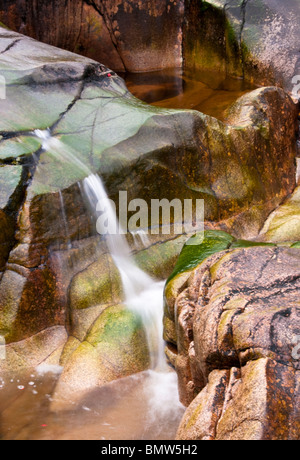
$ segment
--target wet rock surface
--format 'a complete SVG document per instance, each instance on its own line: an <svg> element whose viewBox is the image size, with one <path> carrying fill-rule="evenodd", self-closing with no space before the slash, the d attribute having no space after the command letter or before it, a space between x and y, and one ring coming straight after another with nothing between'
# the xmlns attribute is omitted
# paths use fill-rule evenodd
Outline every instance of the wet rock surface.
<svg viewBox="0 0 300 460"><path fill-rule="evenodd" d="M173 328L165 326L166 339L178 348L175 363L178 375L181 398L185 405L189 405L178 432L178 439L244 440L249 439L299 439L299 358L296 353L296 345L300 330L299 287L300 254L296 248L271 247L250 247L242 249L230 249L213 254L204 260L198 267L179 274L169 282L166 292L166 317L175 322Z"/></svg>
<svg viewBox="0 0 300 460"><path fill-rule="evenodd" d="M298 21L300 9L298 0L286 0L282 2L275 0L178 0L154 0L143 2L136 0L123 1L119 0L69 0L65 1L59 0L27 2L23 0L1 0L0 5L0 21L15 31L26 34L43 42L85 55L119 71L143 72L184 66L189 69L211 70L252 80L259 84L268 85L278 84L291 93L299 81L292 80L300 74Z"/></svg>
<svg viewBox="0 0 300 460"><path fill-rule="evenodd" d="M237 238L256 237L268 216L295 188L297 107L283 90L275 87L261 88L240 98L229 112L225 123L198 112L162 109L144 104L129 93L122 79L106 67L96 62L38 42L1 27L0 32L0 72L6 81L7 100L0 100L0 267L0 333L8 344L10 356L2 370L24 369L48 361L65 366L56 392L58 396L79 394L84 390L147 368L149 363L144 332L124 311L120 280L104 242L96 234L94 220L87 211L87 204L83 191L83 180L89 173L98 173L103 177L110 197L117 201L119 191L128 191L128 200L141 197L150 205L150 199L205 199L207 227L228 230ZM181 391L185 402L205 385L210 374L219 367L207 370L188 364L197 362L198 347L190 348L191 311L182 304L182 353L169 349L169 356L176 364L181 381ZM158 278L164 279L171 273L186 236L167 241L153 236L142 250L135 249L137 263ZM173 315L166 316L167 340L177 346L177 333ZM256 358L277 362L277 354L267 352ZM231 350L226 356L218 356L217 364L226 358L226 372L231 367ZM120 48L129 63L132 51L124 42ZM180 273L179 290L189 278L184 268ZM221 244L218 250L232 249L232 237ZM119 322L129 334L119 338ZM161 18L161 11L154 8L150 17ZM120 57L119 44L114 43L115 58ZM10 5L6 13L14 16L14 5ZM28 360L28 350L40 350ZM232 367L240 369L233 355ZM228 373L221 376L228 387ZM140 4L138 10L149 16ZM224 331L226 345L230 338ZM117 343L110 339L116 336L120 339Z"/></svg>
<svg viewBox="0 0 300 460"><path fill-rule="evenodd" d="M0 143L1 173L9 178L10 189L2 184L1 194L3 223L3 234L10 231L11 238L3 240L1 247L3 273L0 287L1 331L8 343L23 340L51 326L64 326L69 315L68 288L73 277L97 261L99 256L107 251L103 247L96 252L95 223L87 214L86 203L82 195L82 181L89 171L98 172L105 180L110 196L117 201L119 190L128 190L128 200L138 197L147 201L151 198L206 198L206 219L213 222L224 221L223 227L231 226L233 231L241 234L256 233L266 217L295 186L295 120L296 108L289 97L280 89L272 88L260 89L240 99L230 113L229 125L194 111L165 110L143 104L128 92L122 80L106 68L90 60L39 43L1 28L1 38L6 46L1 56L1 73L7 81L7 100L1 102L2 118L0 129L2 138ZM33 133L37 129L52 136L52 144L42 140ZM96 307L93 293L89 306ZM68 270L60 270L65 262ZM223 164L222 171L218 168L221 160ZM169 255L174 261L174 251Z"/></svg>
<svg viewBox="0 0 300 460"><path fill-rule="evenodd" d="M185 45L184 58L187 66L199 69L212 69L247 78L264 85L279 84L288 91L292 91L295 84L294 78L300 73L299 46L300 39L298 25L300 10L299 2L292 0L288 0L283 3L276 0L216 0L201 1L193 0L187 3L185 15L187 19L184 29ZM199 27L200 22L204 27Z"/></svg>
<svg viewBox="0 0 300 460"><path fill-rule="evenodd" d="M119 0L77 0L57 1L59 0L28 2L23 0L11 1L2 0L0 4L0 21L12 29L46 43L81 54L103 63L117 71L147 71L182 66L182 28L184 5L183 0L152 0L145 2L134 0L126 2Z"/></svg>

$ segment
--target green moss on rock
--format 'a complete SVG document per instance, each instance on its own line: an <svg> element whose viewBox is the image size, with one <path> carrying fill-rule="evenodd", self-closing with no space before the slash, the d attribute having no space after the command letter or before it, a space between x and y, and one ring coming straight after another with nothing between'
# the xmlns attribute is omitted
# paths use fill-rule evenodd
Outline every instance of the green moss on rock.
<svg viewBox="0 0 300 460"><path fill-rule="evenodd" d="M115 306L105 310L95 323L87 337L88 342L95 346L102 342L114 343L116 340L121 341L126 340L141 329L142 323L138 317L128 310L121 306Z"/></svg>
<svg viewBox="0 0 300 460"><path fill-rule="evenodd" d="M166 283L168 283L179 274L189 271L197 266L207 258L216 253L228 249L234 240L232 236L227 233L220 231L206 231L203 239L203 234L196 234L185 244L173 272Z"/></svg>
<svg viewBox="0 0 300 460"><path fill-rule="evenodd" d="M247 248L261 246L272 247L276 246L275 244L271 243L267 243L251 241L243 240L237 240L233 242L231 246L232 249L243 248Z"/></svg>
<svg viewBox="0 0 300 460"><path fill-rule="evenodd" d="M96 262L91 265L85 270L74 277L70 289L70 303L72 310L80 310L85 309L99 305L115 304L121 301L122 293L122 285L120 275L109 255L105 254Z"/></svg>
<svg viewBox="0 0 300 460"><path fill-rule="evenodd" d="M147 249L140 251L135 257L136 262L139 267L155 278L164 280L168 278L175 266L179 255L183 246L187 239L187 236L180 236L173 240L155 244Z"/></svg>
<svg viewBox="0 0 300 460"><path fill-rule="evenodd" d="M292 248L299 248L300 250L300 242L296 242L298 243L294 243L291 247Z"/></svg>
<svg viewBox="0 0 300 460"><path fill-rule="evenodd" d="M227 233L220 231L209 230L204 232L204 236L200 233L195 235L187 241L183 248L173 272L170 276L167 282L167 285L180 274L187 273L198 266L206 259L216 253L230 249L235 249L257 247L274 247L278 246L274 243L236 239ZM296 247L300 243L296 243L291 247Z"/></svg>

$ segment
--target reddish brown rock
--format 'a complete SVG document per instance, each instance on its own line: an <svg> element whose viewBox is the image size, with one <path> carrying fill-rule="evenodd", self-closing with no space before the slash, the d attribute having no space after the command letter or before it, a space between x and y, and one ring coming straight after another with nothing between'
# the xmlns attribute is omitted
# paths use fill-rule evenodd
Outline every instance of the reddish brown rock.
<svg viewBox="0 0 300 460"><path fill-rule="evenodd" d="M300 366L295 347L300 334L300 253L298 249L257 247L224 252L210 258L191 273L188 287L178 296L175 303L178 356L176 360L181 398L186 405L191 404L186 413L178 433L179 439L298 439L300 435L299 400ZM194 400L195 392L199 393Z"/></svg>
<svg viewBox="0 0 300 460"><path fill-rule="evenodd" d="M0 236L0 275L3 270L7 261L9 254L13 244L14 232L14 221L1 210L0 209L0 227L1 231Z"/></svg>
<svg viewBox="0 0 300 460"><path fill-rule="evenodd" d="M4 0L0 3L0 21L15 31L28 35L41 41L86 56L104 64L118 71L149 71L182 66L182 27L184 7L184 0L151 0L146 2L137 0L124 1L120 0L71 0L63 1L57 0L28 2L23 0L8 1Z"/></svg>
<svg viewBox="0 0 300 460"><path fill-rule="evenodd" d="M178 432L177 437L182 440L298 440L300 431L299 412L299 372L290 367L267 358L262 358L255 361L250 361L241 370L237 369L214 371L210 374L209 381L204 390L196 397L187 410Z"/></svg>

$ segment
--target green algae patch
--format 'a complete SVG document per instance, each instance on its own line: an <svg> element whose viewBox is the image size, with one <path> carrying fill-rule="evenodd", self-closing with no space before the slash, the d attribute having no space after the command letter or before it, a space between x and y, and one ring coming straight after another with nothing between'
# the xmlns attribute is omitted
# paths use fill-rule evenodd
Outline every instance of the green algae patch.
<svg viewBox="0 0 300 460"><path fill-rule="evenodd" d="M267 243L259 242L244 240L237 240L233 242L231 246L231 249L245 248L258 247L276 247L276 245L272 243Z"/></svg>
<svg viewBox="0 0 300 460"><path fill-rule="evenodd" d="M300 249L300 242L297 242L295 243L290 247L293 248Z"/></svg>
<svg viewBox="0 0 300 460"><path fill-rule="evenodd" d="M113 368L115 373L120 377L144 370L149 367L150 359L146 335L144 329L141 318L130 311L122 305L118 305L108 308L103 312L95 322L85 340L97 350L98 357L104 367Z"/></svg>
<svg viewBox="0 0 300 460"><path fill-rule="evenodd" d="M205 231L204 236L200 233L195 235L187 241L183 248L173 272L169 278L167 284L180 274L191 271L199 265L205 260L216 253L230 249L234 250L235 249L257 247L276 247L276 244L271 243L259 242L244 240L237 240L226 232L210 230L212 231Z"/></svg>
<svg viewBox="0 0 300 460"><path fill-rule="evenodd" d="M166 283L168 283L178 275L196 267L206 259L216 253L229 249L234 240L232 236L225 232L219 231L204 231L204 239L201 233L193 236L184 246L173 272Z"/></svg>

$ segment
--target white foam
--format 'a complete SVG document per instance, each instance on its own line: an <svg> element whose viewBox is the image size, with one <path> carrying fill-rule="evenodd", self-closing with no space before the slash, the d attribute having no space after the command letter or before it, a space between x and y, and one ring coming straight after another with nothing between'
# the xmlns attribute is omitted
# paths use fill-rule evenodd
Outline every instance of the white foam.
<svg viewBox="0 0 300 460"><path fill-rule="evenodd" d="M49 373L57 375L61 374L63 370L63 367L56 365L52 365L44 363L43 363L38 366L35 369L39 376L43 376Z"/></svg>
<svg viewBox="0 0 300 460"><path fill-rule="evenodd" d="M147 414L148 416L148 424L153 423L162 419L172 419L178 416L179 412L184 411L184 407L180 402L178 392L178 378L176 372L163 372L149 371L149 378L147 382L148 408Z"/></svg>

